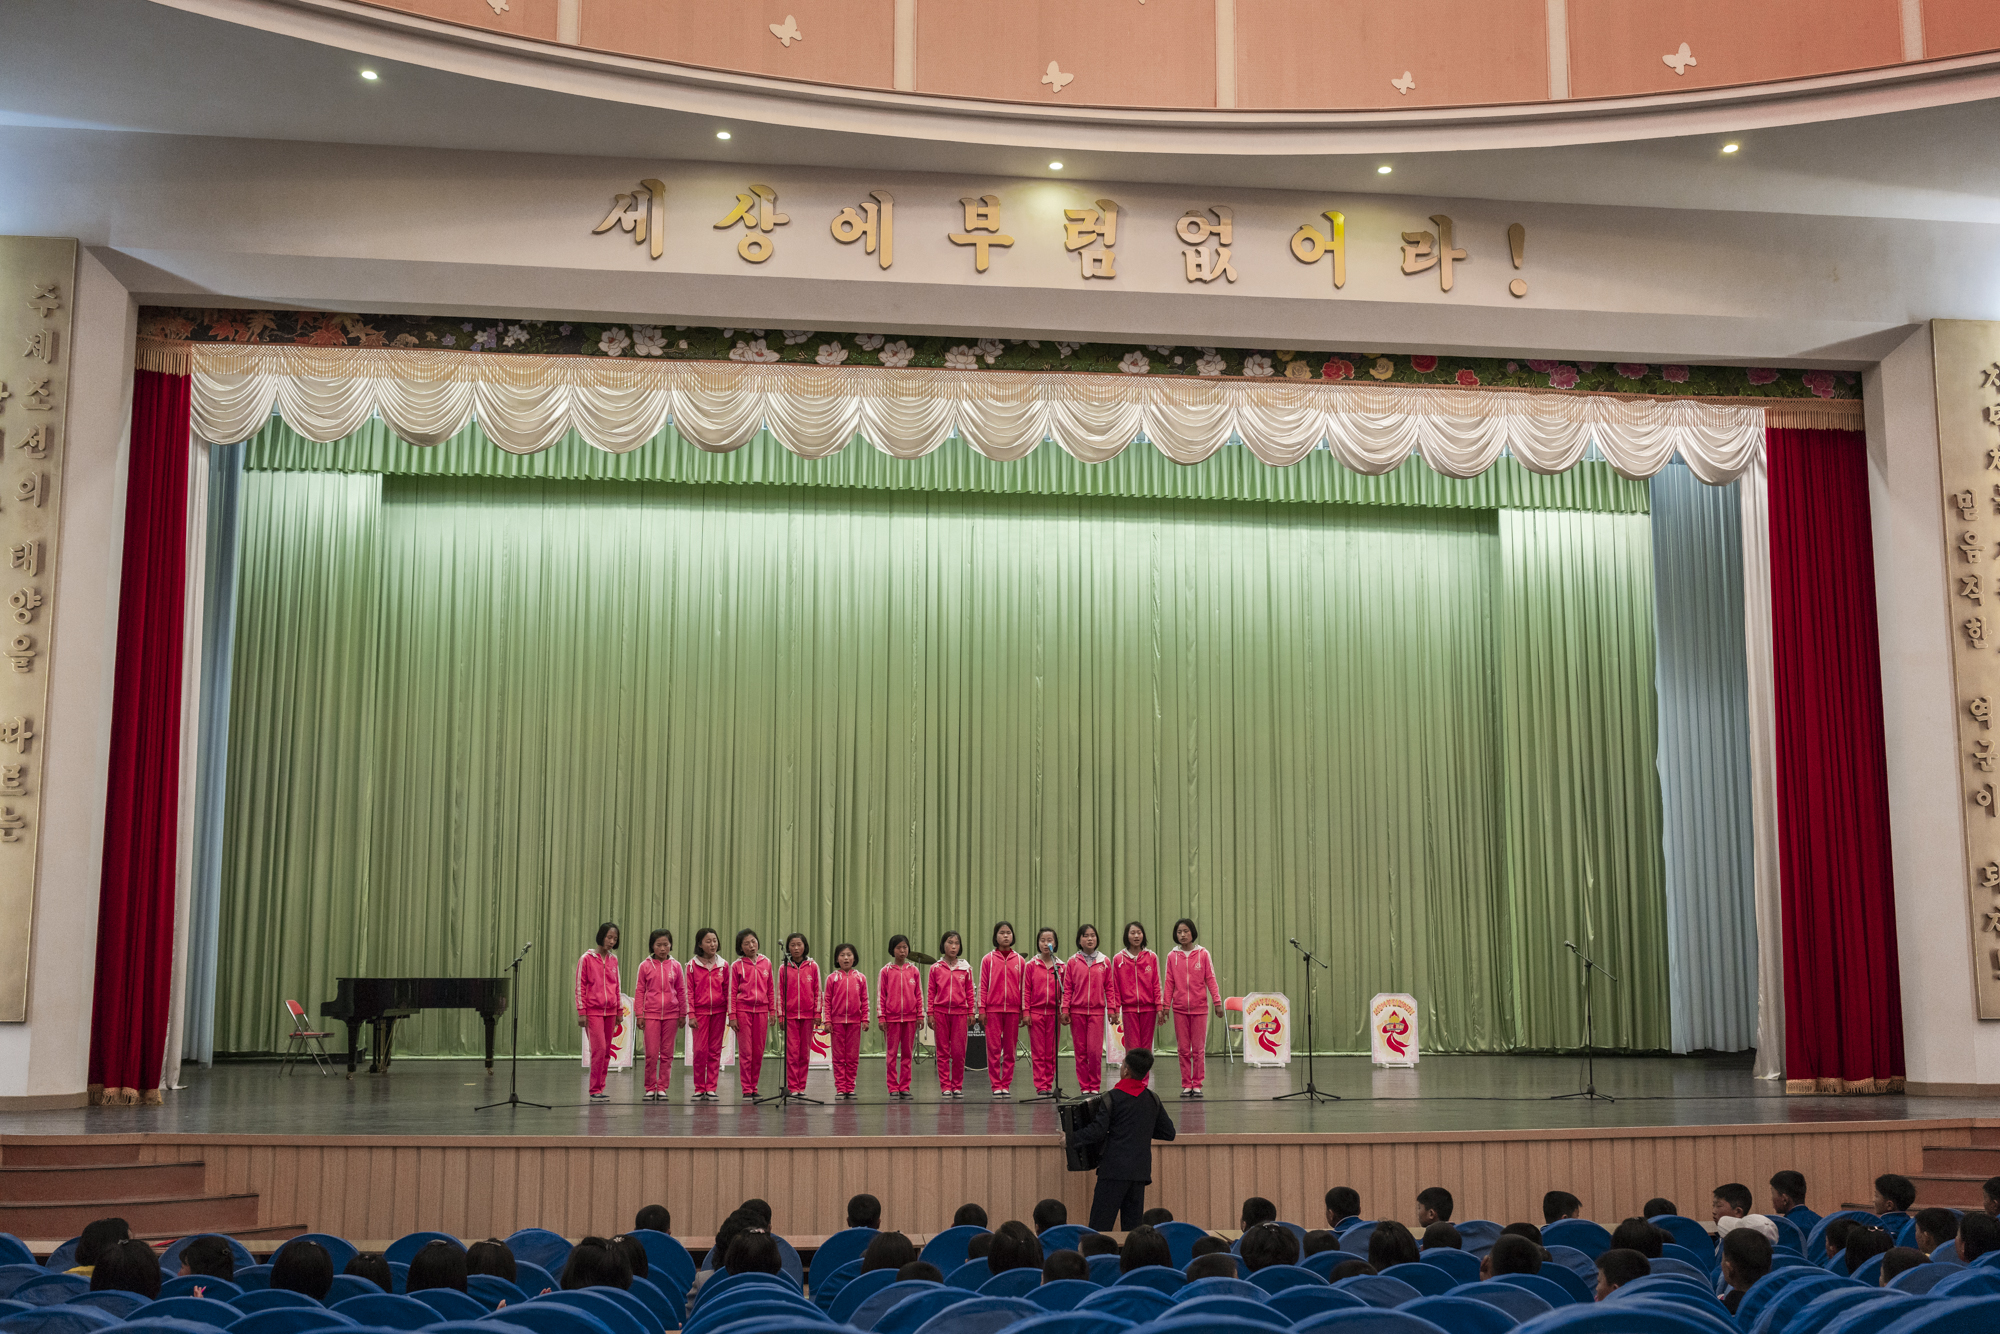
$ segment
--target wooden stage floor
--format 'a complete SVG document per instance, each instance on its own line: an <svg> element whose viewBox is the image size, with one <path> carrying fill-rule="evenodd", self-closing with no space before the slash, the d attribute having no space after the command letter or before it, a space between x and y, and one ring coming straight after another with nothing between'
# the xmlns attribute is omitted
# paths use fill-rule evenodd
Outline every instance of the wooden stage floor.
<svg viewBox="0 0 2000 1334"><path fill-rule="evenodd" d="M774 1204L778 1230L801 1241L839 1230L847 1197L866 1190L884 1199L888 1226L919 1234L943 1229L960 1202L980 1202L994 1222L1028 1217L1037 1199L1062 1198L1077 1221L1086 1216L1093 1176L1065 1172L1053 1105L989 1099L984 1074L971 1073L964 1101L940 1101L930 1066L919 1065L915 1102L890 1102L881 1092L880 1060L863 1062L861 1101L753 1108L729 1090L720 1104L689 1104L686 1070L676 1070L671 1103L642 1103L634 1074L614 1074L611 1104L590 1105L576 1060L523 1061L521 1095L553 1108L475 1112L508 1089L504 1062L489 1077L477 1061L400 1061L388 1077L280 1073L271 1062L190 1069L162 1106L0 1114L0 1164L20 1141L136 1144L140 1162L203 1162L207 1193L256 1193L260 1225L299 1225L373 1243L430 1227L473 1239L539 1225L573 1236L622 1230L644 1203L665 1203L682 1235L707 1236L739 1201L757 1195ZM1618 1102L1551 1101L1581 1084L1582 1062L1568 1057L1428 1057L1416 1071L1375 1071L1360 1057L1318 1061L1319 1084L1344 1102L1271 1101L1304 1081L1303 1062L1284 1072L1211 1063L1207 1099L1186 1103L1165 1090L1180 1136L1157 1147L1150 1200L1201 1226L1233 1229L1244 1197L1266 1195L1289 1221L1316 1223L1329 1186L1355 1186L1369 1216L1410 1218L1417 1190L1443 1184L1459 1198L1459 1217L1539 1221L1544 1190L1572 1190L1596 1219L1617 1221L1657 1194L1702 1217L1714 1185L1740 1180L1762 1198L1773 1171L1803 1170L1817 1208L1869 1199L1877 1173L1922 1171L1926 1147L1966 1148L2000 1128L2000 1101L1907 1097L1786 1097L1778 1083L1754 1080L1747 1057L1599 1060L1597 1084ZM809 1091L830 1099L830 1075L817 1072ZM770 1061L764 1086L776 1088L780 1070Z"/></svg>

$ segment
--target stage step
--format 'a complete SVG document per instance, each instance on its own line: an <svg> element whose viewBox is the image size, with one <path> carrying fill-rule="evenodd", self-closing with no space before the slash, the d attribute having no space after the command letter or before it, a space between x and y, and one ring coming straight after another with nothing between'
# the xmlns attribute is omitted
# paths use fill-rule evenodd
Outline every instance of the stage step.
<svg viewBox="0 0 2000 1334"><path fill-rule="evenodd" d="M76 1200L98 1200L115 1197L136 1201L176 1199L199 1195L205 1189L206 1164L198 1160L146 1164L132 1163L62 1166L0 1166L0 1203L55 1203Z"/></svg>
<svg viewBox="0 0 2000 1334"><path fill-rule="evenodd" d="M1978 1175L1982 1180L2000 1174L2000 1146L1976 1146L1925 1146L1922 1151L1922 1165L1924 1173L1957 1176Z"/></svg>
<svg viewBox="0 0 2000 1334"><path fill-rule="evenodd" d="M10 1138L0 1144L0 1163L8 1167L108 1165L138 1163L140 1146L136 1143L30 1143L17 1138Z"/></svg>
<svg viewBox="0 0 2000 1334"><path fill-rule="evenodd" d="M1933 1173L1920 1173L1911 1175L1911 1180L1917 1190L1917 1207L1946 1207L1964 1210L1982 1208L1984 1203L1983 1184L1992 1174L1964 1175Z"/></svg>
<svg viewBox="0 0 2000 1334"><path fill-rule="evenodd" d="M70 1237L78 1235L89 1221L110 1216L124 1218L135 1234L178 1236L202 1232L237 1233L239 1229L258 1227L258 1197L255 1193L142 1200L115 1199L57 1202L28 1202L0 1201L0 1230L21 1237Z"/></svg>

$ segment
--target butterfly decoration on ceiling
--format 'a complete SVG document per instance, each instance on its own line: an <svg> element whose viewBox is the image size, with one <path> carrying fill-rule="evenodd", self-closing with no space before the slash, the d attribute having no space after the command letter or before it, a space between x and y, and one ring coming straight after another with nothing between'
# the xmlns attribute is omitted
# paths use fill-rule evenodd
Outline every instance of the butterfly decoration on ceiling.
<svg viewBox="0 0 2000 1334"><path fill-rule="evenodd" d="M1062 72L1057 61L1051 60L1039 82L1051 86L1052 92L1059 93L1075 79L1074 74Z"/></svg>
<svg viewBox="0 0 2000 1334"><path fill-rule="evenodd" d="M1664 55L1661 58L1664 64L1671 68L1677 76L1684 76L1686 69L1699 63L1692 53L1688 43L1682 42L1676 52Z"/></svg>
<svg viewBox="0 0 2000 1334"><path fill-rule="evenodd" d="M1406 70L1400 79L1391 79L1391 83L1401 95L1406 95L1413 90L1416 85L1411 71Z"/></svg>
<svg viewBox="0 0 2000 1334"><path fill-rule="evenodd" d="M798 26L795 17L788 14L782 24L769 24L769 30L787 50L793 41L803 41L803 35Z"/></svg>

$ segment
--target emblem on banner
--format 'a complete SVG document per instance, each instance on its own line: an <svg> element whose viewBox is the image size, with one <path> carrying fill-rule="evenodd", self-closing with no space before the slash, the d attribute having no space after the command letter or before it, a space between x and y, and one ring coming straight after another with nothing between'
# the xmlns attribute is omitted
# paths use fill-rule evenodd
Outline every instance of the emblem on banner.
<svg viewBox="0 0 2000 1334"><path fill-rule="evenodd" d="M1244 1059L1247 1066L1283 1067L1289 1064L1292 1054L1290 1009L1288 998L1280 993L1263 992L1244 995Z"/></svg>
<svg viewBox="0 0 2000 1334"><path fill-rule="evenodd" d="M1415 997L1402 993L1383 993L1375 996L1370 1002L1371 1064L1378 1066L1415 1066L1419 1059L1418 1005Z"/></svg>

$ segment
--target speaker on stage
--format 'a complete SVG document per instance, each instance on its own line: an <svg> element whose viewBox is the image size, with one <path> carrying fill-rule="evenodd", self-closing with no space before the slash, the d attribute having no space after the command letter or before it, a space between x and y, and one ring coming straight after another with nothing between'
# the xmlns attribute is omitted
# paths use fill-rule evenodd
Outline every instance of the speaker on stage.
<svg viewBox="0 0 2000 1334"><path fill-rule="evenodd" d="M982 1020L975 1020L969 1027L965 1059L965 1069L987 1071L989 1063L985 1031Z"/></svg>

